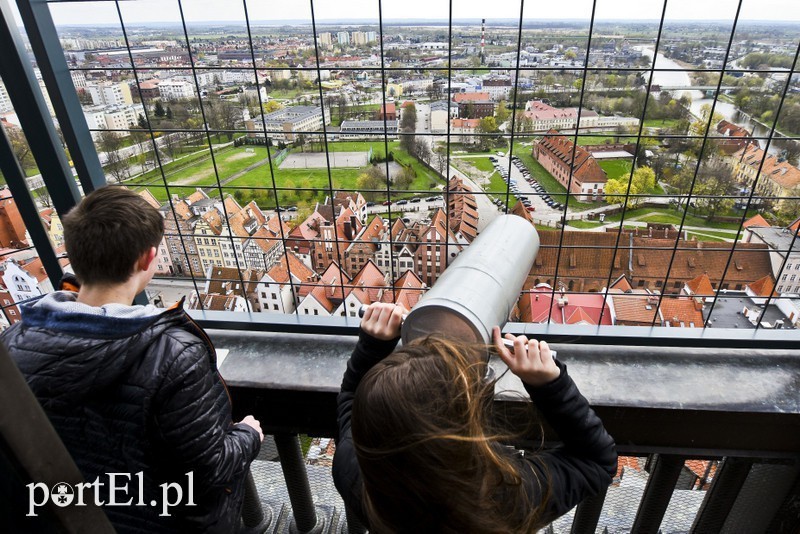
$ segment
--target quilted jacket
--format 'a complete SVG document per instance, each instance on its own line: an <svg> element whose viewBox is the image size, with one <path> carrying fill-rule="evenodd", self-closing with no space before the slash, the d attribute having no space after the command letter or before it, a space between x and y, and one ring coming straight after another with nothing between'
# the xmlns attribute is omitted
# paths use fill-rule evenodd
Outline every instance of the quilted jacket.
<svg viewBox="0 0 800 534"><path fill-rule="evenodd" d="M103 507L118 532L232 532L240 514L245 475L261 444L257 433L252 427L232 423L230 396L216 368L215 352L210 340L180 307L147 317L127 318L68 313L36 306L36 302L21 307L22 320L0 336L88 483L100 477L102 501L109 502L107 473L131 474L127 494L117 492L116 503L133 499L132 505ZM181 483L185 505L173 508L162 518L162 483ZM144 495L139 495L139 476L142 481ZM188 506L191 488L194 506ZM189 489L189 471L194 481Z"/></svg>

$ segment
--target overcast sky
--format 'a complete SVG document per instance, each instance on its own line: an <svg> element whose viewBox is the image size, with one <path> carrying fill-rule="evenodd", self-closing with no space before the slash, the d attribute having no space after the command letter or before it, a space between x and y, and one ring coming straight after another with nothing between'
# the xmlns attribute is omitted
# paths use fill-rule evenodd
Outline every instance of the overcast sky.
<svg viewBox="0 0 800 534"><path fill-rule="evenodd" d="M115 2L101 1L97 2L56 2L50 4L56 25L117 23ZM738 0L668 0L666 20L731 20L735 14ZM182 4L185 18L189 22L240 22L244 20L244 8L239 0L184 0ZM415 19L448 21L449 0L392 0L382 2L383 19ZM526 0L524 20L542 20L587 19L591 16L592 0L570 0L560 1ZM663 0L597 0L596 19L654 20L660 18L663 5ZM310 3L302 0L247 0L248 15L251 21L310 20ZM171 22L181 20L177 0L136 0L119 2L126 23ZM490 24L492 19L518 18L520 13L520 0L453 0L453 19L486 18ZM314 0L314 10L317 21L351 19L378 19L378 0ZM744 0L740 20L767 20L800 21L800 0Z"/></svg>

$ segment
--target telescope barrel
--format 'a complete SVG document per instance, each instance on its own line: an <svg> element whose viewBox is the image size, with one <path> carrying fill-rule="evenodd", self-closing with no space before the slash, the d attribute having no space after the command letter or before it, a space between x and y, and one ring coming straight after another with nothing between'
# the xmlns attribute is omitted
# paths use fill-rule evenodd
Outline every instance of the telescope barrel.
<svg viewBox="0 0 800 534"><path fill-rule="evenodd" d="M539 236L535 229L526 219L513 215L506 215L496 218L446 269L435 284L424 296L405 319L402 329L402 339L404 343L432 333L439 333L457 340L469 343L490 343L492 326L505 324L518 298L539 249Z"/></svg>

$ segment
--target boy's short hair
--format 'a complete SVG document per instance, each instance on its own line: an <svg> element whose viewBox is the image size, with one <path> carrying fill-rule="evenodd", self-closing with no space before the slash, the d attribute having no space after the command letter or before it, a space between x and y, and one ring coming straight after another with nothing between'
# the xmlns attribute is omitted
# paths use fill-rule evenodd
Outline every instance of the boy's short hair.
<svg viewBox="0 0 800 534"><path fill-rule="evenodd" d="M164 234L164 223L161 214L143 198L130 190L117 186L106 186L89 194L63 218L64 241L70 262L77 278L83 284L117 284L126 282L132 274L137 260L152 247L158 247Z"/></svg>

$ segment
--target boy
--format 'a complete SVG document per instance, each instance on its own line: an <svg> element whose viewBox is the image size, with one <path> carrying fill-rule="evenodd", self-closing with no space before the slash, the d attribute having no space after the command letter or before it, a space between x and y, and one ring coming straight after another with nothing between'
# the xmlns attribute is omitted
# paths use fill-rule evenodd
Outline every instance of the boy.
<svg viewBox="0 0 800 534"><path fill-rule="evenodd" d="M234 531L240 513L245 475L263 440L259 422L250 416L234 425L228 393L216 370L215 351L208 337L178 305L167 310L132 304L135 296L145 288L155 274L157 249L164 232L162 215L137 194L119 187L105 187L90 194L63 218L65 245L80 287L73 291L58 291L21 306L22 320L0 336L89 484L99 478L93 497L103 502L131 503L103 508L119 532L141 532ZM183 504L163 516L163 483L178 483L182 486ZM109 473L117 473L116 486L127 484L125 490L109 495ZM177 487L169 499L176 499Z"/></svg>

